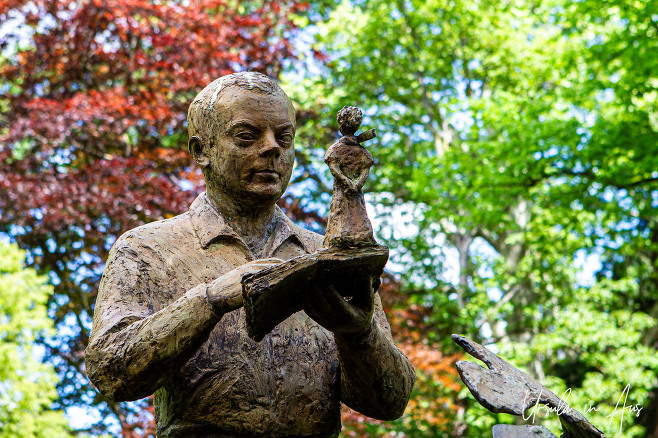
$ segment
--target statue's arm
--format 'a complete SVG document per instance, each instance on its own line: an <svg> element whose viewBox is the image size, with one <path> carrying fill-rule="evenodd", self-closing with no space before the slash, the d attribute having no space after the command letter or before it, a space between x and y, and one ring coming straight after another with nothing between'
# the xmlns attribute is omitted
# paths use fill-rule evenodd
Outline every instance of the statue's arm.
<svg viewBox="0 0 658 438"><path fill-rule="evenodd" d="M393 343L389 325L384 314L379 296L376 293L374 316L369 328L361 335L347 335L335 334L341 373L341 398L346 405L365 415L382 420L395 420L403 414L415 381L415 373L413 367L407 358Z"/></svg>
<svg viewBox="0 0 658 438"><path fill-rule="evenodd" d="M239 268L221 276L209 284L203 283L185 292L181 297L156 311L157 295L166 280L158 275L154 265L163 262L144 248L135 249L118 241L109 258L99 290L94 316L94 324L85 357L88 376L101 393L115 401L135 400L152 394L177 370L196 353L223 314L242 305L240 280L244 269Z"/></svg>
<svg viewBox="0 0 658 438"><path fill-rule="evenodd" d="M200 345L206 340L209 333L219 319L207 299L205 283L186 292L178 299L156 312L154 308L157 301L158 285L161 281L157 274L156 264L161 263L160 259L144 248L135 249L120 239L111 253L100 286L94 314L94 324L85 357L88 376L101 393L115 401L133 400L145 397L155 392L167 377L191 357Z"/></svg>
<svg viewBox="0 0 658 438"><path fill-rule="evenodd" d="M335 179L340 181L346 188L355 191L357 190L353 182L344 174L339 165L337 161L333 160L327 163L329 167L331 172Z"/></svg>
<svg viewBox="0 0 658 438"><path fill-rule="evenodd" d="M370 167L367 167L362 170L356 183L354 184L355 190L359 190L362 189L368 179Z"/></svg>

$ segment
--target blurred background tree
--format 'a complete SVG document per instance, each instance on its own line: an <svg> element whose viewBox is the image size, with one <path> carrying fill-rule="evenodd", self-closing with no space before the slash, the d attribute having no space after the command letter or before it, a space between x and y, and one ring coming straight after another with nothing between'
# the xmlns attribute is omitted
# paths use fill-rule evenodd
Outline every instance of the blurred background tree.
<svg viewBox="0 0 658 438"><path fill-rule="evenodd" d="M41 363L35 343L38 336L53 334L53 322L48 318L46 305L49 297L52 293L52 286L47 284L47 277L38 276L34 269L24 267L25 254L15 246L0 241L0 438L63 438L74 437L69 432L68 423L62 412L52 410L51 405L58 398L55 386L57 379L53 366Z"/></svg>
<svg viewBox="0 0 658 438"><path fill-rule="evenodd" d="M149 0L27 1L0 1L2 58L0 172L0 230L27 251L27 263L49 278L55 292L48 304L60 336L43 340L60 379L58 407L96 405L103 411L91 432L103 432L114 417L127 437L153 435L149 404L112 404L98 396L84 378L83 356L97 284L109 248L119 234L137 225L183 212L202 187L201 176L186 155L185 112L193 96L215 77L237 70L257 70L282 79L298 108L297 165L288 195L280 202L288 214L309 228L321 232L330 195L330 178L322 161L326 147L337 138L336 111L344 105L358 105L366 111L364 126L376 127L381 134L372 147L376 162L368 187L380 238L393 248L390 269L381 291L398 342L417 368L418 381L406 415L395 423L379 423L345 410L345 436L484 436L493 424L512 420L483 411L458 382L452 363L461 357L449 342L449 333L460 332L491 346L559 394L571 387L570 403L578 409L595 404L600 411L587 414L596 425L615 437L658 437L657 355L658 311L658 97L658 1L508 1L414 0L234 2L214 0L154 2ZM640 417L620 416L607 420L626 384L632 385L627 403L644 406ZM558 432L556 418L547 417L544 423Z"/></svg>
<svg viewBox="0 0 658 438"><path fill-rule="evenodd" d="M593 422L614 436L658 436L656 425L656 311L657 283L658 129L656 60L658 21L656 2L475 1L373 1L343 2L325 12L316 24L314 50L324 53L326 61L317 74L297 81L300 99L325 107L317 112L329 116L347 102L369 109L369 123L383 133L374 153L377 161L371 180L371 202L390 217L406 216L413 232L405 236L399 221L380 227L380 235L394 248L407 309L420 306L427 337L450 353L449 333L462 332L490 345L559 393L570 386L572 404L582 409L588 401L600 410L589 414ZM457 415L443 435L483 437L496 416L483 413L470 396L456 399ZM619 415L608 425L608 416L628 383L631 387L627 403L644 406L641 418L627 418L619 434ZM408 431L407 418L379 430ZM437 431L424 426L412 436L436 436ZM545 421L550 427L558 426L554 418ZM424 399L422 384L415 397Z"/></svg>

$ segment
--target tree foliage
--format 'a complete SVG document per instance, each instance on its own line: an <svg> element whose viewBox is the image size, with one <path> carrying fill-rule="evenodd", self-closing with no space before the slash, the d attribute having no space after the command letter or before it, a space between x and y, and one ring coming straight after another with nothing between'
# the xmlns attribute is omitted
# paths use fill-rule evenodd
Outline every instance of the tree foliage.
<svg viewBox="0 0 658 438"><path fill-rule="evenodd" d="M588 414L599 427L611 433L619 430L620 414L608 425L609 416L627 383L632 385L627 403L645 406L642 418L625 416L621 436L655 436L656 432L656 273L658 185L658 145L656 61L658 21L655 1L574 2L401 0L397 1L342 2L317 25L315 50L323 51L328 61L317 77L299 82L299 89L313 90L305 99L325 108L318 112L330 115L347 102L368 108L366 123L377 127L381 137L372 154L378 159L370 187L381 194L370 199L388 208L389 216L407 214L412 233L382 227L382 234L395 249L409 309L419 306L427 316L422 320L428 338L449 350L449 333L460 331L488 343L495 343L501 353L559 392L571 386L574 406L581 409L588 400L600 409ZM469 397L458 400L468 408L457 422L442 429L445 435L483 436L494 421L510 421L484 412ZM581 268L599 264L594 276L584 276ZM424 430L413 436L436 436L436 431ZM331 122L321 119L317 125L326 126ZM419 387L418 400L425 399Z"/></svg>
<svg viewBox="0 0 658 438"><path fill-rule="evenodd" d="M64 438L73 436L68 433L68 424L61 411L52 411L51 406L57 397L55 386L56 376L53 367L39 362L34 340L39 336L53 335L53 322L48 318L46 305L53 288L47 284L47 278L40 276L32 269L24 267L24 253L15 246L0 241L0 438Z"/></svg>
<svg viewBox="0 0 658 438"><path fill-rule="evenodd" d="M620 416L607 420L627 383L631 385L628 403L644 406L640 418L625 416L620 436L658 436L657 372L658 264L658 78L658 5L655 0L565 1L360 0L349 2L312 2L313 64L322 61L319 75L291 75L287 85L298 105L297 163L289 196L281 202L288 212L314 230L322 229L331 186L321 158L338 133L334 115L341 106L355 104L367 110L364 125L378 128L380 138L372 147L376 162L370 184L380 237L393 248L395 278L389 277L381 290L397 338L419 372L408 414L395 423L377 423L346 410L346 436L484 436L495 422L510 421L509 417L489 414L472 400L455 376L449 333L462 332L490 345L559 394L572 387L570 401L578 410L594 403L599 410L587 415L610 434L619 432ZM124 230L183 211L203 183L184 152L186 104L212 79L238 69L258 70L276 78L295 54L291 42L304 4L296 0L243 2L213 0L185 1L117 0L11 0L0 2L0 30L15 29L2 38L0 101L0 229L28 251L28 261L55 286L49 306L62 335L48 346L60 378L60 405L100 404L119 419L126 437L151 434L149 410L135 411L103 400L85 383L83 355L95 291L110 245ZM556 429L555 417L542 420Z"/></svg>

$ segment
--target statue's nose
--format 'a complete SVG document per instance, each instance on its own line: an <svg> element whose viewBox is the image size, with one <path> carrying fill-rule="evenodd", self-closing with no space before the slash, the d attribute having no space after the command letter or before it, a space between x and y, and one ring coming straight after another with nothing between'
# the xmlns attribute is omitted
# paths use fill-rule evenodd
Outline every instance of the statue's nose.
<svg viewBox="0 0 658 438"><path fill-rule="evenodd" d="M281 154L281 147L276 140L274 133L269 130L263 138L263 143L259 151L259 155L264 156L273 156L277 159Z"/></svg>

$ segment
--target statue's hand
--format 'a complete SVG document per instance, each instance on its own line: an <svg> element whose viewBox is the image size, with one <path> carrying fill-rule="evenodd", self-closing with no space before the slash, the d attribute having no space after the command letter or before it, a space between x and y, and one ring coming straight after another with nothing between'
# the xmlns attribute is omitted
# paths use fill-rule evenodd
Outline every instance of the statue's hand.
<svg viewBox="0 0 658 438"><path fill-rule="evenodd" d="M359 188L353 180L346 176L345 181L345 186L346 184L345 191L347 193L354 193L358 192Z"/></svg>
<svg viewBox="0 0 658 438"><path fill-rule="evenodd" d="M243 306L243 301L242 286L241 282L244 275L258 272L269 267L283 262L283 260L276 258L269 258L252 261L238 267L219 277L208 286L208 298L216 313L220 315L239 308Z"/></svg>
<svg viewBox="0 0 658 438"><path fill-rule="evenodd" d="M365 279L354 285L351 292L355 295L343 297L333 285L316 286L305 295L304 311L319 324L328 330L340 335L357 335L365 332L370 328L373 316L374 306L374 290L369 280Z"/></svg>

